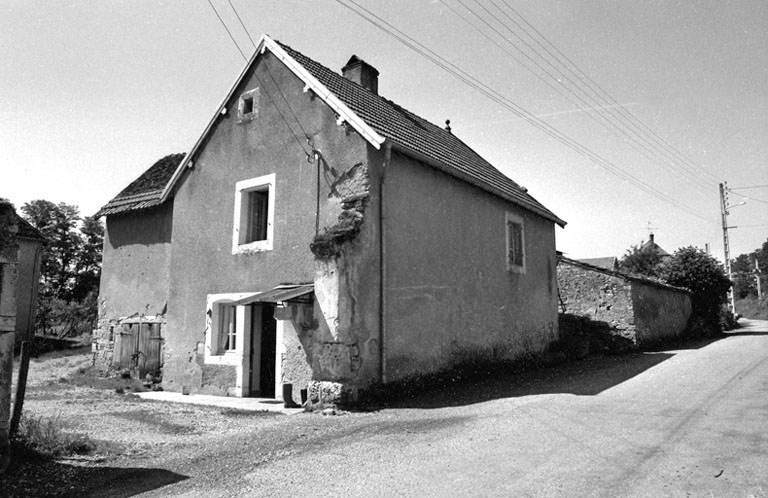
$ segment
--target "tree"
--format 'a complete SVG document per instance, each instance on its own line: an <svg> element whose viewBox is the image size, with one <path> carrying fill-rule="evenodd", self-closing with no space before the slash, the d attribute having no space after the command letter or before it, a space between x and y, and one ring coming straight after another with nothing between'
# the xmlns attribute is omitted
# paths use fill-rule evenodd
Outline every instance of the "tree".
<svg viewBox="0 0 768 498"><path fill-rule="evenodd" d="M746 254L741 254L731 262L731 268L733 276L735 298L742 299L752 296L757 296L757 286L755 268L755 263L757 260L761 273L761 285L764 290L768 282L765 275L768 270L768 240L762 244L761 248Z"/></svg>
<svg viewBox="0 0 768 498"><path fill-rule="evenodd" d="M625 254L620 261L619 266L620 270L626 273L635 274L650 277L659 277L659 266L663 260L662 256L655 251L649 250L644 250L642 246L633 245Z"/></svg>
<svg viewBox="0 0 768 498"><path fill-rule="evenodd" d="M61 335L91 330L97 314L97 296L100 277L104 227L98 218L86 217L81 221L77 207L63 203L56 204L45 200L36 200L25 204L21 209L25 218L45 236L48 242L43 252L41 267L41 288L39 295L38 327L46 334L50 324L55 326Z"/></svg>
<svg viewBox="0 0 768 498"><path fill-rule="evenodd" d="M82 237L82 245L75 262L74 283L71 295L74 300L81 302L91 293L97 293L100 279L104 230L104 226L98 218L92 217L85 217L80 230Z"/></svg>
<svg viewBox="0 0 768 498"><path fill-rule="evenodd" d="M703 335L721 332L720 321L720 314L723 307L727 302L727 294L731 284L723 268L717 260L699 248L693 247L686 247L680 249L666 262L659 269L661 276L668 284L689 289L692 294L692 318L695 325Z"/></svg>
<svg viewBox="0 0 768 498"><path fill-rule="evenodd" d="M82 237L75 231L77 223L80 219L77 207L63 203L56 204L45 200L35 200L23 205L21 210L26 220L30 222L47 239L48 243L43 252L41 265L42 285L41 294L66 300L70 299L72 290L74 286L75 264L82 245Z"/></svg>

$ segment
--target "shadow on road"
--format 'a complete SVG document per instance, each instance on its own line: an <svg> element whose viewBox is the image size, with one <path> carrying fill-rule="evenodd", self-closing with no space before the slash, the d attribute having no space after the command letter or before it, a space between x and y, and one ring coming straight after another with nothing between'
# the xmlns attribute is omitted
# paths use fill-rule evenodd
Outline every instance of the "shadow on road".
<svg viewBox="0 0 768 498"><path fill-rule="evenodd" d="M69 463L64 460L52 460L45 458L30 458L23 455L13 462L5 474L0 474L0 487L2 496L35 497L75 497L79 498L98 497L126 498L188 479L188 477L163 469L102 467L79 461Z"/></svg>
<svg viewBox="0 0 768 498"><path fill-rule="evenodd" d="M386 406L392 408L436 408L467 405L497 399L547 394L571 394L585 396L596 395L605 390L624 382L674 356L672 353L656 352L646 352L615 356L596 356L573 362L530 371L518 372L490 372L486 378L477 378L467 379L446 377L424 389L415 389L410 393L406 393L387 402Z"/></svg>

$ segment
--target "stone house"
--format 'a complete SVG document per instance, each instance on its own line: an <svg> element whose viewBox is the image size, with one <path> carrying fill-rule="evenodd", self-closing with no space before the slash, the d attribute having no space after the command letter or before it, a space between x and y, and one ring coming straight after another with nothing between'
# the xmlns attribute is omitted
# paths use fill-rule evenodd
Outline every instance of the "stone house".
<svg viewBox="0 0 768 498"><path fill-rule="evenodd" d="M638 346L647 346L675 338L684 332L691 313L690 292L686 289L670 286L657 281L631 275L560 256L558 257L557 276L560 299L565 312L586 317L596 321L606 322L611 327L611 333L625 338Z"/></svg>
<svg viewBox="0 0 768 498"><path fill-rule="evenodd" d="M354 55L339 74L265 35L191 151L162 158L100 211L106 218L99 329L94 343L98 361L120 365L156 355L162 364L163 389L237 396L281 397L285 385L317 392L336 397L375 384L423 374L478 356L512 357L545 348L557 335L555 226L566 224L450 132L378 95L378 70Z"/></svg>

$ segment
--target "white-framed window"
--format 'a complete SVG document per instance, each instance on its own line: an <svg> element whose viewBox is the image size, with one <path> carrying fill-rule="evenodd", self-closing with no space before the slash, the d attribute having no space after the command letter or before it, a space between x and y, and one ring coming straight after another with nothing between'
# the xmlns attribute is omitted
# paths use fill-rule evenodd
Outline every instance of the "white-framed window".
<svg viewBox="0 0 768 498"><path fill-rule="evenodd" d="M519 273L525 273L526 268L525 247L525 233L523 220L520 216L507 212L505 217L506 225L506 247L507 269L512 272Z"/></svg>
<svg viewBox="0 0 768 498"><path fill-rule="evenodd" d="M276 174L267 175L242 181L236 183L233 229L233 237L232 254L236 254L272 250L273 246L273 229Z"/></svg>
<svg viewBox="0 0 768 498"><path fill-rule="evenodd" d="M205 348L204 355L206 364L231 365L239 365L248 346L246 342L245 333L250 330L250 306L239 306L235 304L238 300L255 295L255 293L227 293L225 294L209 294L207 297L205 339Z"/></svg>
<svg viewBox="0 0 768 498"><path fill-rule="evenodd" d="M219 317L216 346L216 354L222 354L229 352L236 351L237 343L237 310L235 305L226 304L217 304Z"/></svg>
<svg viewBox="0 0 768 498"><path fill-rule="evenodd" d="M250 121L254 119L258 116L259 100L260 94L259 87L251 90L247 91L240 95L238 102L238 115L237 122L242 123Z"/></svg>

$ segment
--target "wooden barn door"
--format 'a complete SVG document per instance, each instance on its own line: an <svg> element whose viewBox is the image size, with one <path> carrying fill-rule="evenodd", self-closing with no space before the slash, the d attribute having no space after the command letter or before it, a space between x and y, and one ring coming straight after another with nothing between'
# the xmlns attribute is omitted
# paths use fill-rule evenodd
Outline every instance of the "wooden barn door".
<svg viewBox="0 0 768 498"><path fill-rule="evenodd" d="M140 378L144 378L147 373L156 374L161 368L161 346L160 323L149 323L124 323L120 332L118 341L116 341L116 356L119 362L118 366L122 368L138 369Z"/></svg>

